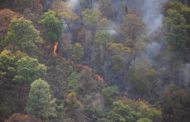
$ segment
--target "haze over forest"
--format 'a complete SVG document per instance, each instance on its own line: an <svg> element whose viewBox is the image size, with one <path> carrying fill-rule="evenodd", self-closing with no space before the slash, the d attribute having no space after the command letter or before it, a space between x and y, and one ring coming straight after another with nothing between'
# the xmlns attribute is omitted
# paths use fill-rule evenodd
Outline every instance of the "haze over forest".
<svg viewBox="0 0 190 122"><path fill-rule="evenodd" d="M190 122L190 15L190 0L0 0L0 122Z"/></svg>

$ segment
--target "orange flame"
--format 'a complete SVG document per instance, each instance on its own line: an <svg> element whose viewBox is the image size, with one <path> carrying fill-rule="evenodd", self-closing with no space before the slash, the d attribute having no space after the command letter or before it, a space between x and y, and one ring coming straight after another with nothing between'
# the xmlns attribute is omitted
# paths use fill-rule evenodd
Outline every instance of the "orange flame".
<svg viewBox="0 0 190 122"><path fill-rule="evenodd" d="M57 55L58 43L57 41L56 41L53 48L53 55Z"/></svg>
<svg viewBox="0 0 190 122"><path fill-rule="evenodd" d="M101 81L101 82L104 81L103 77L99 75L96 75L96 80Z"/></svg>

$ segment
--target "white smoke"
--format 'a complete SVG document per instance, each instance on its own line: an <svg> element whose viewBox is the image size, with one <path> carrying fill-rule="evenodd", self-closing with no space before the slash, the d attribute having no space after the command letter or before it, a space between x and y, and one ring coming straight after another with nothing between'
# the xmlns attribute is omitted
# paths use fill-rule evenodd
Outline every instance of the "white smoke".
<svg viewBox="0 0 190 122"><path fill-rule="evenodd" d="M163 4L167 2L168 1L170 0L125 0L127 1L127 5L129 9L129 10L133 10L137 11L141 14L143 15L143 19L145 23L147 26L147 33L150 34L151 34L161 27L162 27L163 15L162 10L163 12Z"/></svg>
<svg viewBox="0 0 190 122"><path fill-rule="evenodd" d="M146 49L146 55L150 57L154 57L158 55L161 50L161 45L157 42L152 42L147 45L145 51Z"/></svg>
<svg viewBox="0 0 190 122"><path fill-rule="evenodd" d="M111 35L117 35L117 31L119 30L118 26L113 22L112 23L108 28L108 31L107 32Z"/></svg>
<svg viewBox="0 0 190 122"><path fill-rule="evenodd" d="M81 0L67 0L67 2L68 6L72 8L73 9L75 9L78 5L80 1Z"/></svg>
<svg viewBox="0 0 190 122"><path fill-rule="evenodd" d="M143 8L143 12L144 16L143 18L145 23L146 23L148 31L148 34L150 34L154 32L159 28L162 27L163 14L162 13L163 8L163 4L167 2L169 0L144 0Z"/></svg>

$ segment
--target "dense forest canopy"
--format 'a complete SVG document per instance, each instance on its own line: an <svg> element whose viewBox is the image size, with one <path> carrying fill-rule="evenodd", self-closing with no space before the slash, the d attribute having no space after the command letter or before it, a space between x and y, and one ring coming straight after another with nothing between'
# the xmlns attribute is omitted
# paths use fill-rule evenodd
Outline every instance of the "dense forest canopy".
<svg viewBox="0 0 190 122"><path fill-rule="evenodd" d="M0 121L5 122L190 122L190 55L190 4L189 0L0 0Z"/></svg>

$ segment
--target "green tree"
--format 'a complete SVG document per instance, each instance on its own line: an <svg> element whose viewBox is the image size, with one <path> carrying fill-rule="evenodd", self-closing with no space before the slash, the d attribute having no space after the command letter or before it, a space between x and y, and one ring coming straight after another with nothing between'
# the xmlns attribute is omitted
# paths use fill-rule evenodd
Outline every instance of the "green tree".
<svg viewBox="0 0 190 122"><path fill-rule="evenodd" d="M18 19L14 19L11 23L6 37L5 36L5 41L10 48L14 51L20 50L29 54L31 54L39 52L39 48L43 42L40 36L40 35L39 31L37 31L31 21L24 18L16 18Z"/></svg>
<svg viewBox="0 0 190 122"><path fill-rule="evenodd" d="M55 116L56 107L55 100L56 99L53 99L51 95L50 88L49 84L45 81L41 79L37 79L39 80L35 80L31 85L31 87L27 103L26 110L28 114L34 115L38 117L45 118L47 118L51 116Z"/></svg>
<svg viewBox="0 0 190 122"><path fill-rule="evenodd" d="M119 94L119 88L118 87L114 85L115 86L108 86L102 89L102 94L103 94L105 98L107 103L109 104L113 104L111 103L113 102L116 95Z"/></svg>
<svg viewBox="0 0 190 122"><path fill-rule="evenodd" d="M84 50L83 46L79 43L75 43L71 51L71 58L75 61L79 61L84 55Z"/></svg>
<svg viewBox="0 0 190 122"><path fill-rule="evenodd" d="M131 122L135 122L136 119L140 117L140 113L135 112L130 106L126 105L121 101L117 100L119 101L114 102L113 105L113 109L110 114L110 116L111 122L124 122L128 121Z"/></svg>
<svg viewBox="0 0 190 122"><path fill-rule="evenodd" d="M161 112L157 109L153 107L149 104L144 101L135 101L127 98L123 98L119 100L118 100L113 103L113 108L109 114L109 118L111 122L138 122L136 121L145 122L150 122L158 120L160 120L161 114Z"/></svg>
<svg viewBox="0 0 190 122"><path fill-rule="evenodd" d="M84 109L84 105L83 104L77 97L77 96L76 92L75 92L71 91L73 92L68 93L66 97L65 109L65 113L67 113L67 117L70 118L74 119L76 121L80 118L81 114L82 113Z"/></svg>
<svg viewBox="0 0 190 122"><path fill-rule="evenodd" d="M172 51L176 51L176 52L181 54L184 53L188 52L190 49L190 45L189 47L190 41L190 35L189 37L190 31L190 19L189 15L190 13L190 9L189 7L185 5L180 2L173 1L175 2L169 2L166 6L166 15L164 19L164 30L166 39L170 45Z"/></svg>
<svg viewBox="0 0 190 122"><path fill-rule="evenodd" d="M188 40L188 35L187 30L186 21L184 17L180 13L175 10L170 9L170 10L167 11L167 16L165 18L164 23L164 27L166 34L166 38L169 43L170 44L172 49L174 50L185 51Z"/></svg>
<svg viewBox="0 0 190 122"><path fill-rule="evenodd" d="M113 77L121 78L120 80L122 82L122 80L121 79L124 79L121 77L125 76L125 72L127 67L127 63L132 53L130 52L132 52L131 48L128 47L121 43L109 43L108 50L107 52L110 56L111 54L109 70L108 71L111 75Z"/></svg>
<svg viewBox="0 0 190 122"><path fill-rule="evenodd" d="M67 80L68 80L68 86L69 88L74 90L77 91L81 88L81 86L80 82L81 74L77 72L72 72L70 76L69 76Z"/></svg>
<svg viewBox="0 0 190 122"><path fill-rule="evenodd" d="M14 55L15 54L10 53L12 52L8 50L5 50L1 52L0 55L0 80L6 82L11 81L13 78L16 72L16 66L15 61L16 63L16 59Z"/></svg>
<svg viewBox="0 0 190 122"><path fill-rule="evenodd" d="M82 13L84 25L89 28L93 28L96 27L96 26L100 19L101 15L102 14L98 11L91 9L85 9Z"/></svg>
<svg viewBox="0 0 190 122"><path fill-rule="evenodd" d="M62 23L61 19L59 19L55 11L49 10L49 11L44 13L39 20L38 23L44 26L46 30L45 34L47 34L50 40L50 41L54 42L55 41L59 41L61 38L63 30L63 21Z"/></svg>
<svg viewBox="0 0 190 122"><path fill-rule="evenodd" d="M107 46L109 42L110 43L111 42L111 38L107 32L105 31L98 31L95 36L95 43L96 43L103 46Z"/></svg>
<svg viewBox="0 0 190 122"><path fill-rule="evenodd" d="M16 62L16 75L15 75L13 80L19 82L29 83L29 84L33 82L33 81L44 77L46 72L46 66L42 64L39 63L37 59L26 56L24 57L23 57Z"/></svg>
<svg viewBox="0 0 190 122"><path fill-rule="evenodd" d="M149 61L143 59L137 58L133 65L130 66L128 73L127 78L129 85L131 88L131 93L133 94L140 95L142 98L142 95L146 95L145 96L149 94L150 97L154 92L152 92L155 90L153 90L156 83L157 73Z"/></svg>
<svg viewBox="0 0 190 122"><path fill-rule="evenodd" d="M108 45L111 41L111 38L109 34L105 31L97 31L95 35L95 40L92 44L92 47L91 48L93 52L91 56L91 57L93 60L92 64L96 66L98 69L102 67L104 64L105 63L106 51Z"/></svg>
<svg viewBox="0 0 190 122"><path fill-rule="evenodd" d="M190 12L190 10L189 6L186 6L188 5L181 3L183 2L179 2L179 0L174 0L176 1L171 1L169 2L165 5L166 9L166 13L168 9L169 10L170 9L178 11L179 13L183 15L187 22L188 23L190 23L189 19L190 20L189 16Z"/></svg>
<svg viewBox="0 0 190 122"><path fill-rule="evenodd" d="M122 57L122 55L114 55L111 59L111 69L112 73L116 75L124 72L125 66L126 68L125 63L125 59L126 58Z"/></svg>

